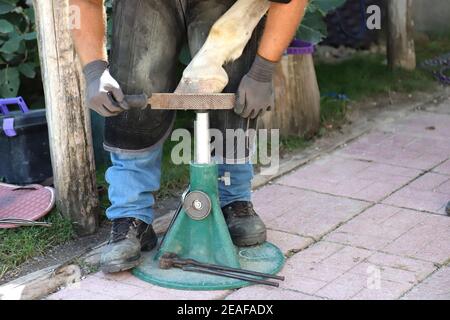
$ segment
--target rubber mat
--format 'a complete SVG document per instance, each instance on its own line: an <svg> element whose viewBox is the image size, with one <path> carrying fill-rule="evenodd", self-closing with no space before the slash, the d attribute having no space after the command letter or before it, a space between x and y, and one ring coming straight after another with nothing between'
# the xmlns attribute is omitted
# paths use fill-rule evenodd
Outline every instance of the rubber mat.
<svg viewBox="0 0 450 320"><path fill-rule="evenodd" d="M49 187L44 187L40 185L17 186L8 184L0 183L0 219L23 219L35 221L46 215L53 208L55 201L54 189ZM18 227L18 225L6 224L0 224L0 228L11 228Z"/></svg>

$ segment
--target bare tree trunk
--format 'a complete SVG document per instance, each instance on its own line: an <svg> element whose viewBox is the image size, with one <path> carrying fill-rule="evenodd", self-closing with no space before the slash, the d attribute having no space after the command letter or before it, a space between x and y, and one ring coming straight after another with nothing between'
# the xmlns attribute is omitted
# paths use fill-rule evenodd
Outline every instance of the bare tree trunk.
<svg viewBox="0 0 450 320"><path fill-rule="evenodd" d="M96 180L89 113L84 104L84 96L79 63L76 57L69 29L76 19L70 11L69 0L33 0L34 5L40 54L42 75L44 86L52 163L58 208L64 216L71 219L77 233L81 235L93 234L96 230L98 210L99 205L96 186Z"/></svg>
<svg viewBox="0 0 450 320"><path fill-rule="evenodd" d="M305 55L290 55L284 56L278 65L274 77L275 103L274 111L266 112L260 119L259 124L260 128L275 129L280 129L280 135L286 137L291 136L310 137L317 133L320 127L320 94L315 71L313 59L311 54Z"/></svg>
<svg viewBox="0 0 450 320"><path fill-rule="evenodd" d="M391 69L398 67L410 70L414 70L416 66L415 46L413 37L414 25L412 7L412 0L388 0L388 43L387 47L388 51L388 62Z"/></svg>

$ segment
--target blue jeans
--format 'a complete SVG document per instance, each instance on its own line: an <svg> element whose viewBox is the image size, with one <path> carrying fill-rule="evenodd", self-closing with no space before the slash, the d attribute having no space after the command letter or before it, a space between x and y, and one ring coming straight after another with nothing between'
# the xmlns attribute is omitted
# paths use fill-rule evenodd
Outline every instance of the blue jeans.
<svg viewBox="0 0 450 320"><path fill-rule="evenodd" d="M153 193L159 189L160 185L162 150L162 144L157 146L150 151L135 153L111 153L112 166L106 171L106 180L109 185L108 193L111 205L106 212L108 219L113 219L130 217L139 219L149 224L153 222L154 214L153 207L155 200ZM251 201L251 181L253 177L253 165L249 163L247 164L218 164L219 176L223 176L226 172L230 172L231 184L227 186L221 181L219 181L219 195L221 208L222 207L235 201Z"/></svg>

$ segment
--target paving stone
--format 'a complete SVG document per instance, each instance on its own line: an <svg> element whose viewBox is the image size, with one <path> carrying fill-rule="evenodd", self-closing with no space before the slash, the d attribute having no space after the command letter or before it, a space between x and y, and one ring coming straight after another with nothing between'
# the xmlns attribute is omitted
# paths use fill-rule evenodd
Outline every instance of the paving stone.
<svg viewBox="0 0 450 320"><path fill-rule="evenodd" d="M414 275L406 271L401 270L388 267L383 267L370 263L362 262L315 293L316 295L331 299L397 299L408 290L416 283Z"/></svg>
<svg viewBox="0 0 450 320"><path fill-rule="evenodd" d="M306 263L313 263L317 264L323 261L337 252L341 250L345 247L344 245L332 243L330 242L320 241L307 249L296 254L288 260L288 265L294 265L299 262Z"/></svg>
<svg viewBox="0 0 450 320"><path fill-rule="evenodd" d="M390 258L397 261L402 260L406 264L399 267L397 266L392 266L384 265L383 262L376 259L369 258L366 262L359 264L354 268L350 270L350 273L368 276L372 274L373 275L379 272L380 279L388 281L406 284L410 286L416 285L434 271L437 268L432 264L424 262L422 268L419 270L408 270L409 263L415 260L390 255Z"/></svg>
<svg viewBox="0 0 450 320"><path fill-rule="evenodd" d="M394 123L387 126L387 129L393 132L402 132L400 133L416 137L432 138L444 144L440 146L436 145L444 150L448 150L448 138L450 135L450 127L447 125L450 121L450 115L438 114L427 112L413 112L407 117L399 120Z"/></svg>
<svg viewBox="0 0 450 320"><path fill-rule="evenodd" d="M230 292L225 290L209 291L189 291L163 288L144 281L131 274L131 272L127 271L113 274L106 274L99 272L93 275L101 279L106 279L117 283L130 285L141 288L142 290L136 294L123 298L141 300L156 299L163 299L160 297L165 297L168 299L179 299L183 300L187 299L191 299L195 300L200 299L218 299L223 297Z"/></svg>
<svg viewBox="0 0 450 320"><path fill-rule="evenodd" d="M331 243L322 241L295 255L287 261L286 265L282 273L286 275L286 280L281 285L282 287L299 291L309 294L314 294L327 285L342 276L349 270L369 256L373 253L367 250L338 245Z"/></svg>
<svg viewBox="0 0 450 320"><path fill-rule="evenodd" d="M366 259L367 264L374 266L380 267L381 271L381 278L386 280L415 285L424 279L437 269L434 263L389 254L377 252ZM358 268L354 268L350 272L357 272Z"/></svg>
<svg viewBox="0 0 450 320"><path fill-rule="evenodd" d="M280 216L270 218L270 214L266 215L265 209L257 207L261 215L267 226L271 229L289 233L318 239L335 228L340 224L348 220L359 213L370 204L365 202L303 190L282 186L277 186L286 189L293 189L296 191L288 197L290 198L274 199L271 205L277 206L287 202L293 203Z"/></svg>
<svg viewBox="0 0 450 320"><path fill-rule="evenodd" d="M433 173L434 172L446 175L450 175L450 160L447 160L435 168L433 169Z"/></svg>
<svg viewBox="0 0 450 320"><path fill-rule="evenodd" d="M381 280L379 289L375 288L368 289L370 288L365 287L350 299L357 300L391 300L398 299L403 294L411 287L407 284Z"/></svg>
<svg viewBox="0 0 450 320"><path fill-rule="evenodd" d="M292 278L298 277L311 279L316 280L327 283L335 279L344 274L346 270L341 269L343 268L338 268L328 263L322 263L314 264L316 263L292 262L287 262L285 273L293 277L288 279L288 283L291 280L298 282L297 280ZM295 287L291 288L299 289Z"/></svg>
<svg viewBox="0 0 450 320"><path fill-rule="evenodd" d="M140 293L133 296L129 296L125 299L130 300L216 300L225 298L231 291L218 290L216 291L192 291L163 288L156 286L152 286L152 290L146 290Z"/></svg>
<svg viewBox="0 0 450 320"><path fill-rule="evenodd" d="M155 286L138 278L134 276L131 272L127 271L122 271L124 272L120 272L111 274L106 274L102 272L98 272L92 275L99 278L126 284L138 287L144 289L151 289Z"/></svg>
<svg viewBox="0 0 450 320"><path fill-rule="evenodd" d="M348 300L348 299L363 300L384 300L397 299L412 286L410 285L381 279L377 284L368 278L368 275L361 275L353 273L346 273L346 274L323 288L315 294L331 299Z"/></svg>
<svg viewBox="0 0 450 320"><path fill-rule="evenodd" d="M325 237L325 240L374 250L378 250L402 256L414 258L437 263L443 263L450 258L450 218L406 209L402 209L383 205L376 205L340 227Z"/></svg>
<svg viewBox="0 0 450 320"><path fill-rule="evenodd" d="M375 131L370 133L351 143L337 152L338 155L354 159L359 159L373 161L390 165L423 170L428 170L439 164L447 159L450 153L450 145L443 143L442 139L437 139L430 136L421 136L408 134L398 129L396 133Z"/></svg>
<svg viewBox="0 0 450 320"><path fill-rule="evenodd" d="M313 243L313 239L278 231L268 229L267 234L267 240L275 245L281 249L284 254L286 254L290 251L298 251L302 250L308 246Z"/></svg>
<svg viewBox="0 0 450 320"><path fill-rule="evenodd" d="M132 285L122 282L109 280L104 278L97 277L89 276L79 283L79 290L85 290L96 293L107 293L107 296L110 296L116 299L124 299L138 294L144 292L143 288L138 286Z"/></svg>
<svg viewBox="0 0 450 320"><path fill-rule="evenodd" d="M447 98L442 101L438 101L437 103L430 104L425 107L424 109L429 112L440 114L450 114L450 98Z"/></svg>
<svg viewBox="0 0 450 320"><path fill-rule="evenodd" d="M409 208L421 211L427 211L444 215L446 215L445 211L445 207L450 198L450 176L433 173L427 173L412 182L403 188L399 190L383 201L383 203Z"/></svg>
<svg viewBox="0 0 450 320"><path fill-rule="evenodd" d="M326 157L307 166L301 168L289 175L280 179L278 183L284 185L307 189L330 194L369 201L378 201L382 199L420 175L421 171L414 169L395 166L366 161L343 158L334 155Z"/></svg>
<svg viewBox="0 0 450 320"><path fill-rule="evenodd" d="M369 262L364 262L359 264L315 293L316 295L331 299L396 299L400 297L417 283L416 275L404 270L383 266L378 266Z"/></svg>
<svg viewBox="0 0 450 320"><path fill-rule="evenodd" d="M319 296L324 297L329 299L344 300L350 299L363 289L366 285L367 281L367 277L355 274L346 273L339 278L324 287L315 293Z"/></svg>
<svg viewBox="0 0 450 320"><path fill-rule="evenodd" d="M113 300L118 299L125 299L128 297L133 296L143 291L142 288L120 282L108 280L97 276L90 275L81 281L73 284L61 290L49 298L54 299L76 299L74 300L83 299L84 294L89 299Z"/></svg>
<svg viewBox="0 0 450 320"><path fill-rule="evenodd" d="M46 300L119 300L104 293L93 292L86 290L72 290L67 288L61 290L54 294L53 294L46 298Z"/></svg>
<svg viewBox="0 0 450 320"><path fill-rule="evenodd" d="M441 264L446 263L450 258L450 218L445 216L431 215L429 214L425 220L418 224L395 240L383 249L385 252Z"/></svg>
<svg viewBox="0 0 450 320"><path fill-rule="evenodd" d="M280 288L275 288L258 285L256 286L252 286L240 289L235 291L231 294L226 297L226 300L320 300L320 298L310 295L299 292L284 289Z"/></svg>
<svg viewBox="0 0 450 320"><path fill-rule="evenodd" d="M49 297L49 299L60 299L64 300L69 299L84 299L85 295L87 299L100 300L157 300L161 299L188 300L221 299L231 292L225 290L211 291L189 291L170 289L159 287L143 281L135 277L130 272L123 272L115 274L104 274L100 272L86 278L80 282L62 290L55 294Z"/></svg>
<svg viewBox="0 0 450 320"><path fill-rule="evenodd" d="M316 279L308 278L298 274L286 273L285 276L285 280L280 284L280 288L291 290L299 291L308 294L313 294L326 285L328 282L319 280Z"/></svg>
<svg viewBox="0 0 450 320"><path fill-rule="evenodd" d="M343 225L325 237L325 240L373 250L381 250L410 229L427 219L428 215L420 212L383 205L375 205Z"/></svg>
<svg viewBox="0 0 450 320"><path fill-rule="evenodd" d="M433 274L432 275L410 291L402 299L419 300L450 300L450 267L448 266L442 268Z"/></svg>
<svg viewBox="0 0 450 320"><path fill-rule="evenodd" d="M254 192L253 191L252 199L255 209L264 221L272 220L287 212L291 212L299 207L300 204L307 201L308 194L299 189L284 186L274 185L268 185Z"/></svg>
<svg viewBox="0 0 450 320"><path fill-rule="evenodd" d="M282 287L329 299L396 299L424 279L436 269L433 263L390 254L383 253L325 241L321 241L288 259L283 272L287 277L286 282ZM381 210L385 215L379 220L385 220L392 216L398 215L398 210L389 211L385 212Z"/></svg>
<svg viewBox="0 0 450 320"><path fill-rule="evenodd" d="M353 268L360 263L373 254L373 252L365 249L358 248L347 246L345 247L324 260L322 263L344 271L347 271Z"/></svg>

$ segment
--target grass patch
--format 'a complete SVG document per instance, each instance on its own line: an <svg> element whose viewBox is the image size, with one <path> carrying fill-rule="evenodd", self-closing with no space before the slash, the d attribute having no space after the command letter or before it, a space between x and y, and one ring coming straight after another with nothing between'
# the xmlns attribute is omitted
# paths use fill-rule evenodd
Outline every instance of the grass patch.
<svg viewBox="0 0 450 320"><path fill-rule="evenodd" d="M407 93L415 91L426 91L433 88L437 83L430 72L423 70L419 68L420 63L427 59L433 58L450 52L450 36L445 34L433 35L427 40L416 41L416 56L418 68L413 71L408 71L401 69L391 70L387 67L386 56L378 54L358 54L348 60L334 64L320 63L316 64L316 70L319 86L322 94L332 93L345 94L352 100L359 100L394 91L398 92ZM321 109L326 112L327 104Z"/></svg>
<svg viewBox="0 0 450 320"><path fill-rule="evenodd" d="M374 54L366 54L364 55L358 55L348 60L334 64L327 64L321 63L317 64L316 69L319 86L322 94L334 93L345 94L352 100L359 100L380 94L392 92L392 91L409 93L415 91L421 91L428 90L435 85L435 81L429 73L419 69L412 71L408 71L400 69L393 70L389 70L385 62L385 56Z"/></svg>
<svg viewBox="0 0 450 320"><path fill-rule="evenodd" d="M340 100L323 97L321 100L321 125L328 129L332 129L338 127L345 119L347 108L348 100Z"/></svg>
<svg viewBox="0 0 450 320"><path fill-rule="evenodd" d="M171 153L174 146L180 142L170 140L170 138L164 143L161 173L161 184L160 189L157 194L157 198L162 198L173 195L173 194L181 189L183 189L189 184L189 165L185 164L176 165L172 162ZM181 128L190 130L193 126L196 113L188 111L179 111L175 122L174 129ZM194 147L193 135L192 134L191 147L192 156L193 155Z"/></svg>
<svg viewBox="0 0 450 320"><path fill-rule="evenodd" d="M450 33L445 34L439 34L431 35L428 41L416 41L416 58L419 63L427 59L434 58L438 56L442 55L446 53L450 53Z"/></svg>
<svg viewBox="0 0 450 320"><path fill-rule="evenodd" d="M162 198L173 195L175 192L185 188L189 182L189 165L185 164L176 165L172 163L171 157L171 153L172 149L178 142L167 141L164 146L163 155L162 167L161 180L161 184L160 189L157 194L157 198Z"/></svg>
<svg viewBox="0 0 450 320"><path fill-rule="evenodd" d="M61 216L55 208L44 220L53 224L51 227L23 227L12 229L0 229L0 279L2 279L6 272L18 266L28 259L38 255L43 254L49 249L55 246L66 242L72 238L74 234L70 221Z"/></svg>
<svg viewBox="0 0 450 320"><path fill-rule="evenodd" d="M280 137L280 151L282 154L284 153L296 151L303 149L307 147L311 144L311 140L308 140L302 137L294 136L290 136L288 137Z"/></svg>

